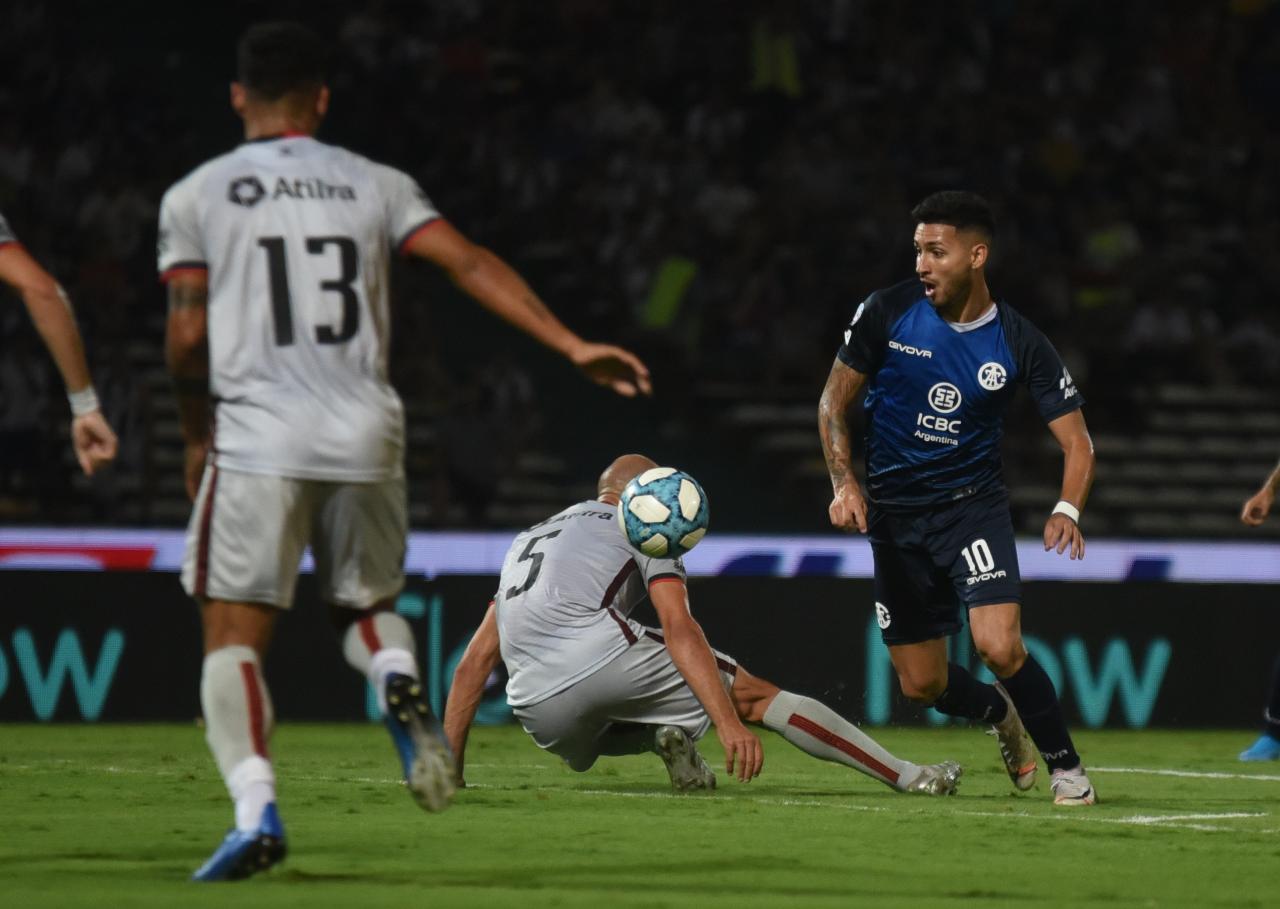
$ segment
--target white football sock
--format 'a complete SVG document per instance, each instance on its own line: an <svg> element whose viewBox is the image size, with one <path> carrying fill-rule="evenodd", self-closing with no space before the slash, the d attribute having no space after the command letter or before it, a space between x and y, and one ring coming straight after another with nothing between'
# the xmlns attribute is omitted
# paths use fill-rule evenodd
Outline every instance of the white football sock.
<svg viewBox="0 0 1280 909"><path fill-rule="evenodd" d="M919 774L919 766L895 757L854 725L823 704L811 698L781 690L765 712L762 725L780 734L799 749L814 757L844 764L900 790Z"/></svg>
<svg viewBox="0 0 1280 909"><path fill-rule="evenodd" d="M236 802L237 828L249 831L257 827L264 806L274 800L274 777L266 746L273 730L274 714L269 694L256 652L249 646L233 645L210 652L204 659L201 686L201 700L206 728L206 738L231 796Z"/></svg>
<svg viewBox="0 0 1280 909"><path fill-rule="evenodd" d="M415 654L415 643L411 626L401 615L387 611L378 611L366 615L348 627L343 638L343 653L349 664L366 676L374 688L381 713L386 713L384 688L387 677L394 673L417 679L419 675Z"/></svg>
<svg viewBox="0 0 1280 909"><path fill-rule="evenodd" d="M233 769L227 780L228 788L235 802L236 827L243 832L257 829L260 824L264 808L275 800L275 780L272 766L269 761L255 755L244 760Z"/></svg>

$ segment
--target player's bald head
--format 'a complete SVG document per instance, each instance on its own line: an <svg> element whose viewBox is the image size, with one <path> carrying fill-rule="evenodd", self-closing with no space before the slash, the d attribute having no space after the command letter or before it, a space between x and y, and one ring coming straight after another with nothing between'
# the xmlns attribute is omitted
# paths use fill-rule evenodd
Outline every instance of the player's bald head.
<svg viewBox="0 0 1280 909"><path fill-rule="evenodd" d="M658 466L656 462L646 456L638 454L628 454L619 457L612 462L600 476L597 487L598 497L608 494L619 496L629 481L645 471Z"/></svg>

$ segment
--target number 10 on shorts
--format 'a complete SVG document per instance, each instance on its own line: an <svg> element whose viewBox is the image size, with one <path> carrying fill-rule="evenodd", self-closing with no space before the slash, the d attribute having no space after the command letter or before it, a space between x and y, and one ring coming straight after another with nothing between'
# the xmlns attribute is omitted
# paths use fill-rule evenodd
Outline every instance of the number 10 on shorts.
<svg viewBox="0 0 1280 909"><path fill-rule="evenodd" d="M970 575L976 575L992 571L994 567L994 559L990 549L985 539L980 538L973 541L969 546L962 549L962 554L966 562Z"/></svg>

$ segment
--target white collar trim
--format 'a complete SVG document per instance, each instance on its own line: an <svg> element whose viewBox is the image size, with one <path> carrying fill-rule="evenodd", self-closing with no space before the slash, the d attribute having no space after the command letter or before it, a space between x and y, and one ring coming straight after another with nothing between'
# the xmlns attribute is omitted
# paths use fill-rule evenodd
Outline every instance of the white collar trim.
<svg viewBox="0 0 1280 909"><path fill-rule="evenodd" d="M954 331L962 333L972 331L984 326L994 320L997 316L998 304L993 300L992 305L988 311L978 318L972 321L964 323L947 323Z"/></svg>

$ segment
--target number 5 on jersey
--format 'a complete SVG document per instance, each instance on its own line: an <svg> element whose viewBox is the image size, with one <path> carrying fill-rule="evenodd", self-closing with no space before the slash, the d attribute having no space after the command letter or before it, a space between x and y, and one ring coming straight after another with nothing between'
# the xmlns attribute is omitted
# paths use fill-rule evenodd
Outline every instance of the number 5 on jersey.
<svg viewBox="0 0 1280 909"><path fill-rule="evenodd" d="M359 326L359 299L353 285L358 273L358 258L356 244L350 237L338 236L305 238L306 252L312 255L324 255L328 245L336 246L339 252L341 275L335 280L320 281L320 291L337 293L342 301L342 322L337 332L330 324L315 325L315 339L318 344L337 344L349 341L357 333ZM288 346L295 343L291 294L288 278L285 242L284 237L274 236L259 239L258 244L266 252L276 346Z"/></svg>

